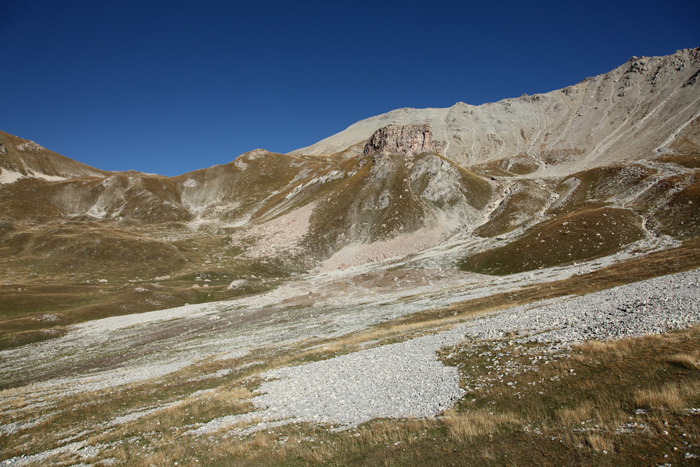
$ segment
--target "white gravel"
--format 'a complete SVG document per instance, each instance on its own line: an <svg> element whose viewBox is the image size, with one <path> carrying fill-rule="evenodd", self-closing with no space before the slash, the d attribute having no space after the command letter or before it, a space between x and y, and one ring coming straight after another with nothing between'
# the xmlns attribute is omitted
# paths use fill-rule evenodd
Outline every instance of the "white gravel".
<svg viewBox="0 0 700 467"><path fill-rule="evenodd" d="M456 369L443 366L435 354L439 349L457 344L463 339L503 339L506 334L515 332L519 336L512 340L548 343L553 351L589 339L606 340L683 328L700 322L700 269L619 287L583 296L561 298L491 313L452 330L303 365L277 369L263 374L267 380L258 388L262 394L252 400L260 410L253 414L225 417L211 421L194 431L199 434L211 432L242 421L251 421L256 417L267 423L274 421L324 423L346 428L377 418L431 417L451 406L463 394Z"/></svg>
<svg viewBox="0 0 700 467"><path fill-rule="evenodd" d="M267 379L257 390L262 394L251 400L259 410L253 415L265 422L284 420L288 423L297 422L314 422L348 428L375 418L431 417L453 405L463 394L456 368L443 366L435 354L440 348L457 344L463 336L463 331L455 330L426 336L395 344L386 345L303 365L276 369L262 375ZM196 430L198 434L211 432L252 418L249 413L242 416L225 417L214 420Z"/></svg>
<svg viewBox="0 0 700 467"><path fill-rule="evenodd" d="M255 405L281 417L351 426L376 418L430 417L451 406L462 396L463 392L459 387L459 376L456 368L443 366L435 354L440 348L456 344L463 337L461 332L451 331L419 338L404 342L370 349L297 367L281 368L267 373L267 378L278 378L263 383L258 390L264 394L252 400Z"/></svg>
<svg viewBox="0 0 700 467"><path fill-rule="evenodd" d="M475 321L466 328L466 335L481 339L498 339L511 332L518 332L522 337L516 340L551 343L554 348L591 339L604 340L638 336L684 328L700 322L700 269L622 286L583 296L561 298L508 309L504 311L489 314Z"/></svg>

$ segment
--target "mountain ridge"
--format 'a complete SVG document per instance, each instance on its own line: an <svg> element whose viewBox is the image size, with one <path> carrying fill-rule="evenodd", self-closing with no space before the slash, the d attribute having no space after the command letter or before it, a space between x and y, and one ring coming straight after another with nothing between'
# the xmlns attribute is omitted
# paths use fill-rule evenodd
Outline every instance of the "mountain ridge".
<svg viewBox="0 0 700 467"><path fill-rule="evenodd" d="M459 103L447 109L400 109L362 121L310 147L284 155L258 149L244 153L231 162L171 177L135 172L104 172L55 154L27 140L0 133L4 153L0 155L0 201L6 226L0 246L10 259L29 254L35 262L50 265L42 245L54 242L56 233L45 228L48 223L98 230L108 239L112 230L127 229L136 238L162 243L156 250L173 253L173 265L183 260L161 238L197 243L202 237L224 239L220 256L228 261L267 262L282 271L291 272L345 268L410 255L451 242L461 243L461 252L445 256L444 265L495 271L491 259L461 261L487 250L522 260L508 269L526 270L579 257L574 243L559 242L567 247L542 264L511 253L532 244L531 232L553 241L568 228L556 221L563 216L600 225L607 215L619 216L622 235L606 235L584 257L616 253L640 242L659 245L699 235L696 208L700 145L700 49L686 49L665 57L636 57L612 71L560 90L475 106ZM101 243L85 251L108 251L108 244Z"/></svg>
<svg viewBox="0 0 700 467"><path fill-rule="evenodd" d="M700 71L700 48L679 50L673 55L657 57L634 57L610 72L587 78L577 84L543 94L527 95L474 106L460 102L448 108L400 109L359 121L341 132L312 145L289 153L315 155L340 152L367 139L380 127L390 124L430 124L436 136L445 146L445 156L463 166L489 162L503 157L524 154L539 161L540 173L562 173L543 166L548 156L551 163L561 164L566 152L590 153L584 163L567 164L569 173L616 161L629 160L650 156L649 147L659 151L670 145L685 130L687 125L700 117L697 92L691 92ZM654 92L662 98L638 102L642 81L647 81L646 97ZM652 137L640 137L652 124L647 122L656 115L660 123ZM598 124L605 119L619 120L616 130L610 133ZM553 120L545 115L550 112L556 116L559 124L538 129L532 121L546 123ZM603 113L618 104L621 110L610 115ZM698 129L692 128L692 137L697 149ZM471 139L469 150L463 139ZM589 132L597 137L586 141ZM632 146L629 150L619 151L625 145ZM639 153L639 148L646 148L646 153ZM660 86L664 76L668 83Z"/></svg>
<svg viewBox="0 0 700 467"><path fill-rule="evenodd" d="M49 181L54 181L85 176L94 176L98 177L106 175L108 172L98 169L58 154L43 147L33 141L20 138L0 130L0 184L11 183L22 178L29 177L42 178Z"/></svg>
<svg viewBox="0 0 700 467"><path fill-rule="evenodd" d="M679 89L689 88L695 84L700 76L700 48L682 49L671 55L654 57L632 57L625 63L606 73L586 78L576 84L545 93L509 98L476 106L459 102L448 108L400 108L359 121L342 131L309 146L291 151L288 155L308 155L317 156L341 153L356 156L364 149L364 143L380 128L391 124L400 125L429 124L436 139L444 148L444 156L463 166L469 166L492 161L504 154L516 155L522 154L523 144L509 150L498 149L484 160L474 159L474 154L467 155L455 148L455 141L459 137L451 133L448 122L454 126L457 118L500 107L520 106L576 93L578 88L587 88L604 81L613 81L619 88L616 97L625 97L636 84L628 75L640 74L654 86L673 68L679 73L672 94L677 94ZM693 95L690 101L685 101L680 115L674 119L683 121L675 127L670 123L663 126L670 127L663 136L656 135L653 140L661 142L653 147L656 153L662 153L686 132L693 138L693 149L697 149L700 130L693 124L700 116L698 109L700 97ZM503 135L511 133L522 139L528 140L528 146L532 147L536 142L530 142L524 128L512 128L508 126L517 120L518 114L511 115L511 122L497 121L500 115L487 117L504 125L506 131L486 134L486 139L505 138L500 144L510 143ZM83 170L65 174L66 177L84 175L102 176L108 172L74 161L82 166ZM599 166L612 161L600 157L605 145L612 143L604 139L593 146L594 159ZM3 183L7 183L12 177L27 176L21 169L13 171L11 166L0 164L0 169L6 174ZM56 156L65 157L49 151L30 140L22 140L29 151L47 151ZM581 97L581 105L575 109L579 113L584 106L590 106L591 96L585 95ZM664 109L645 109L641 118L645 120ZM195 172L229 164L223 163L207 168L196 169L170 178L183 177ZM561 151L569 150L584 154L586 149L566 148L557 148ZM526 119L540 119L541 115L525 115ZM269 151L256 149L243 154ZM574 168L578 170L592 167L579 165ZM5 138L19 138L2 132ZM636 146L651 146L645 141ZM480 148L477 152L483 155L486 149ZM649 157L649 152L636 157ZM476 115L476 123L484 116ZM513 109L505 112L514 114ZM593 115L589 119L597 120ZM6 164L7 154L3 158ZM566 135L558 137L566 139Z"/></svg>

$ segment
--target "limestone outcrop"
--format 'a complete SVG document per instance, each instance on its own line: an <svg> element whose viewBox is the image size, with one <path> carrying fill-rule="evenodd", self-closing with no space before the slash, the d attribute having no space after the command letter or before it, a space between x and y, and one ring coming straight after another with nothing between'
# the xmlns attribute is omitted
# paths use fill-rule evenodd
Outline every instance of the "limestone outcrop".
<svg viewBox="0 0 700 467"><path fill-rule="evenodd" d="M433 140L433 136L429 124L419 124L399 125L393 124L385 126L377 130L370 138L366 144L363 151L363 156L374 156L375 162L388 155L399 154L411 158L416 155L427 152L439 152L442 145Z"/></svg>

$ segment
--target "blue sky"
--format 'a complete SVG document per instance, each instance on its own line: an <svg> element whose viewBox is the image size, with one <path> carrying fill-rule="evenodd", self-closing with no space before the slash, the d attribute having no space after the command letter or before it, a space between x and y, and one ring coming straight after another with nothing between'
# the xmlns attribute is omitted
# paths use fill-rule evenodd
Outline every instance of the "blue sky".
<svg viewBox="0 0 700 467"><path fill-rule="evenodd" d="M66 156L105 170L136 170L171 175L229 162L241 153L260 147L282 153L305 146L338 132L361 119L403 107L448 107L459 101L475 105L521 95L552 91L578 82L585 77L607 72L635 55L666 55L679 49L700 46L700 3L696 0L639 1L531 2L492 1L483 3L430 1L412 2L276 2L105 0L0 0L1 111L0 130L31 140Z"/></svg>

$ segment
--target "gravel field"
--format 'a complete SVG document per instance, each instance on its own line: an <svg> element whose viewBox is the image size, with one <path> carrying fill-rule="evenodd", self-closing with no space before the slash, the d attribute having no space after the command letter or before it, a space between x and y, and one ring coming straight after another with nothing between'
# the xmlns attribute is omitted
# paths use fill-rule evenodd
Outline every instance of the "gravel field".
<svg viewBox="0 0 700 467"><path fill-rule="evenodd" d="M438 359L436 353L441 348L456 344L462 339L463 331L455 330L413 339L405 342L378 347L300 366L280 368L264 374L267 379L258 390L261 394L253 399L253 403L260 409L255 415L265 421L284 420L288 422L304 421L335 425L345 429L375 418L430 417L453 405L464 393L459 387L459 376L456 369L444 366ZM235 417L227 417L213 421L197 429L198 434L211 432L243 420L251 420L251 414Z"/></svg>
<svg viewBox="0 0 700 467"><path fill-rule="evenodd" d="M582 296L561 298L508 309L504 311L487 315L476 320L466 328L466 335L480 339L498 339L510 332L518 332L521 336L517 341L532 341L550 343L553 348L593 339L606 340L637 336L684 328L700 322L700 270L659 277Z"/></svg>
<svg viewBox="0 0 700 467"><path fill-rule="evenodd" d="M516 342L534 341L549 344L550 350L558 350L571 344L591 339L604 340L637 336L687 327L700 322L700 269L619 287L587 295L546 301L489 314L452 330L410 340L402 343L387 345L300 366L277 369L262 375L269 379L258 388L262 394L252 400L260 410L255 414L265 422L277 420L324 423L346 428L377 418L432 417L451 406L463 393L456 370L442 365L435 354L439 349L454 345L465 339L502 339L507 334L517 332ZM251 414L215 420L197 429L197 433L207 433L251 418Z"/></svg>

